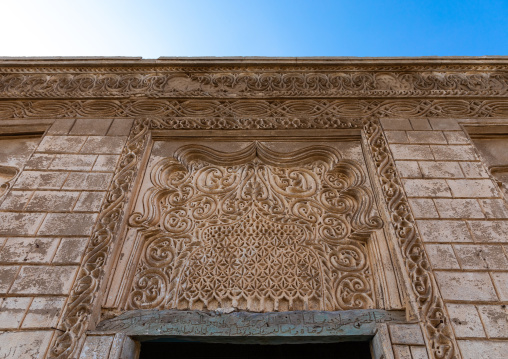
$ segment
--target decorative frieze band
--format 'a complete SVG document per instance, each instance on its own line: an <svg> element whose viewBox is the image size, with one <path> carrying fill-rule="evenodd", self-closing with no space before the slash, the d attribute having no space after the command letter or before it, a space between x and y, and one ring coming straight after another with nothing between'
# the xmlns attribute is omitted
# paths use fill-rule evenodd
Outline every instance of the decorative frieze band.
<svg viewBox="0 0 508 359"><path fill-rule="evenodd" d="M331 97L451 97L505 97L508 93L508 74L507 70L497 71L475 71L470 68L468 72L428 71L352 71L280 72L254 71L245 67L242 72L233 72L229 71L221 73L200 72L172 72L148 71L140 69L127 73L105 72L101 73L91 72L76 73L69 69L62 69L57 73L46 72L42 69L32 73L16 73L0 67L0 98L127 98L133 96L139 96L151 98L179 98L183 97L218 98Z"/></svg>
<svg viewBox="0 0 508 359"><path fill-rule="evenodd" d="M0 101L0 119L81 118L120 118L145 116L158 117L166 125L176 129L277 129L300 128L336 128L361 127L362 118L369 117L383 118L400 117L497 118L508 117L508 99L472 100L446 99L406 99L360 100L348 99L332 100L196 100L140 99L123 99L121 100L40 100Z"/></svg>

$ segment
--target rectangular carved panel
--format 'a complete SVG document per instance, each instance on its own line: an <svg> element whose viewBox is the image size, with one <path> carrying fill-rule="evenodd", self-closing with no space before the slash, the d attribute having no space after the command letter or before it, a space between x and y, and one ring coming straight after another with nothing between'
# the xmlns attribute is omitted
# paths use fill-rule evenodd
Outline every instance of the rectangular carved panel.
<svg viewBox="0 0 508 359"><path fill-rule="evenodd" d="M155 141L135 210L130 217L130 238L136 242L131 259L137 270L131 276L132 284L126 286L125 309L186 309L201 310L234 309L261 312L299 310L338 310L375 308L377 301L368 241L374 231L382 227L382 221L375 215L374 204L359 141L322 143L310 141L288 142L247 140L213 141Z"/></svg>

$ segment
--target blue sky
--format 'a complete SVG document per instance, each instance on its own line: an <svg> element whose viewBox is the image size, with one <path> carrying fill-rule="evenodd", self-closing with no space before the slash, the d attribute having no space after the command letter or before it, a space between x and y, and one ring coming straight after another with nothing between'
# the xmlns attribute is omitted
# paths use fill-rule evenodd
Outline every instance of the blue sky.
<svg viewBox="0 0 508 359"><path fill-rule="evenodd" d="M328 0L256 0L179 0L146 0L142 1L124 0L0 0L2 19L0 23L0 56L141 56L145 58L157 58L161 56L434 56L463 56L508 55L508 0L454 1Z"/></svg>

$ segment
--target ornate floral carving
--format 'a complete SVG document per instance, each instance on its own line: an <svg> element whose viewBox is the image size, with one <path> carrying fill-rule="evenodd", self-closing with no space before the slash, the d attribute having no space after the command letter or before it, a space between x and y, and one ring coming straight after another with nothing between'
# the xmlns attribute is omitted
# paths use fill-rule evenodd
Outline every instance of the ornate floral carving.
<svg viewBox="0 0 508 359"><path fill-rule="evenodd" d="M372 308L375 301L365 240L373 229L382 227L381 219L371 215L372 203L371 194L364 186L365 176L361 168L354 162L340 159L340 154L331 147L316 146L289 153L279 153L255 142L239 152L227 153L196 145L184 146L171 158L161 160L151 171L152 186L143 197L143 213L134 213L129 224L142 230L144 245L138 270L128 304L129 308L206 309L232 307L253 311L322 310L361 309Z"/></svg>
<svg viewBox="0 0 508 359"><path fill-rule="evenodd" d="M306 71L298 70L273 69L269 71L246 67L233 71L229 68L224 68L222 73L207 71L200 73L190 68L180 68L180 72L165 68L145 69L139 68L128 73L105 69L101 72L77 72L71 68L55 70L41 73L15 72L7 68L0 72L0 98L11 98L104 97L127 97L140 95L153 98L190 96L195 97L260 97L283 97L287 96L322 97L376 97L380 96L401 97L427 96L446 97L480 96L501 97L508 95L508 72L501 70L493 71L479 70L473 71L470 67L467 71L455 72L436 69L418 72L405 70L371 70L311 69Z"/></svg>

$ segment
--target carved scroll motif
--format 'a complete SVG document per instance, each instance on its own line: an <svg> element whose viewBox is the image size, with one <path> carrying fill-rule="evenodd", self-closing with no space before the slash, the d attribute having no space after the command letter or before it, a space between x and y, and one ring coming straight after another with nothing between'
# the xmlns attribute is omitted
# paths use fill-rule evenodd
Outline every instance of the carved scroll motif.
<svg viewBox="0 0 508 359"><path fill-rule="evenodd" d="M166 158L156 164L151 173L152 186L143 196L143 213L135 213L130 218L130 225L140 229L144 240L143 252L128 301L128 308L201 309L234 308L257 311L368 309L375 306L371 273L365 241L372 230L382 226L381 219L372 215L372 196L364 185L365 175L357 163L340 159L340 154L331 147L314 146L290 153L278 153L256 141L240 152L226 153L197 145L187 145L179 149L173 158Z"/></svg>
<svg viewBox="0 0 508 359"><path fill-rule="evenodd" d="M14 98L19 97L32 98L79 97L84 98L104 97L108 98L136 96L141 95L154 98L192 96L205 98L214 97L260 97L302 96L309 97L375 97L379 96L402 97L432 96L447 97L478 96L505 97L508 92L508 71L500 66L495 70L471 66L459 71L442 71L436 67L415 73L411 67L383 71L378 67L373 70L365 71L337 69L327 72L326 68L292 71L267 71L245 67L232 71L226 68L214 73L209 68L200 73L190 67L182 69L178 72L164 67L154 69L130 68L130 73L112 68L104 68L98 73L85 72L70 68L66 70L47 69L43 73L31 72L15 73L16 69L3 68L0 74L0 98Z"/></svg>

